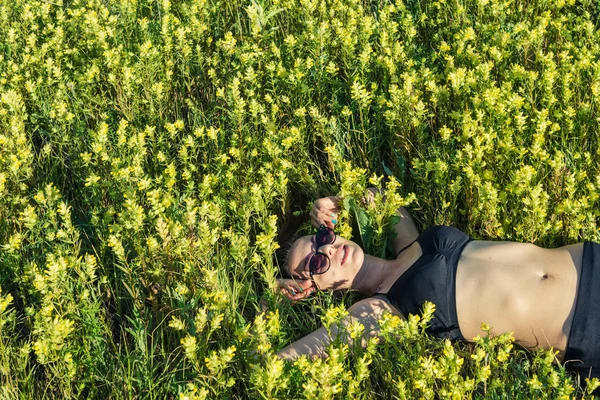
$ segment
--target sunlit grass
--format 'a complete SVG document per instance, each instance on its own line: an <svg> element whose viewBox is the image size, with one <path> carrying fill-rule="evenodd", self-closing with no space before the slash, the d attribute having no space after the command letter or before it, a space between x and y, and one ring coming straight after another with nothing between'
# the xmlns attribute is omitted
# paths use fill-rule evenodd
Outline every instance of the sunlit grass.
<svg viewBox="0 0 600 400"><path fill-rule="evenodd" d="M422 334L430 307L422 319L386 319L383 337L364 348L335 343L326 361L285 364L273 356L281 347L319 327L358 298L354 292L337 297L325 292L294 306L271 294L283 260L275 256L307 210L319 195L340 194L345 200L338 233L353 238L375 255L385 255L388 229L397 206L407 204L420 228L435 224L454 225L475 238L526 241L549 247L600 239L598 232L600 51L597 1L414 1L302 0L62 1L0 1L0 398L293 398L572 397L584 394L572 375L552 363L552 352L529 353L514 345L510 336L479 338L473 345L443 343ZM386 185L386 204L379 196L371 207L361 202L364 188ZM259 299L264 296L272 311L257 317Z"/></svg>

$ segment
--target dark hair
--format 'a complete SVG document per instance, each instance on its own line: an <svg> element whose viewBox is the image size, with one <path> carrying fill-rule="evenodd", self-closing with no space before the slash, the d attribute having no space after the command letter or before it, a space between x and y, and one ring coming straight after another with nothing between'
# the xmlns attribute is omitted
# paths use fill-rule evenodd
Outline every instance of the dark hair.
<svg viewBox="0 0 600 400"><path fill-rule="evenodd" d="M293 244L300 236L299 234L295 234L280 245L280 249L281 256L280 254L281 259L278 260L280 267L282 275L287 278L291 278L288 265L288 258Z"/></svg>
<svg viewBox="0 0 600 400"><path fill-rule="evenodd" d="M281 217L282 223L279 229L277 237L277 242L281 245L275 252L276 263L280 266L281 272L284 277L291 277L288 268L287 262L290 251L294 242L299 238L304 235L305 230L302 226L306 220L306 217L301 216L297 217L290 213L286 214Z"/></svg>

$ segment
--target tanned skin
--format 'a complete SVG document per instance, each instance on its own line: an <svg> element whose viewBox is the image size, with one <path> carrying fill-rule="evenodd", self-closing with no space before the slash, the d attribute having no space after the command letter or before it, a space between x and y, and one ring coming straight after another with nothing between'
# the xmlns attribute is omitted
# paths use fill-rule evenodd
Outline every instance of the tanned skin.
<svg viewBox="0 0 600 400"><path fill-rule="evenodd" d="M469 339L485 334L480 328L483 321L492 327L491 333L496 335L512 331L516 342L529 349L552 348L559 351L558 359L562 360L566 348L573 317L583 253L583 243L552 249L547 249L528 243L473 240L465 247L458 262L456 281L456 302L459 327L464 338ZM303 299L315 290L356 290L363 294L386 293L398 278L414 264L422 254L419 244L414 243L393 260L385 260L365 254L357 243L338 237L333 244L316 248L313 234L299 239L293 244L288 257L288 267L292 279L278 279L282 294L294 301ZM401 315L383 296L374 296L358 302L348 309L349 315L337 330L357 319L365 326L365 339L378 334L378 317L386 311ZM330 338L325 328L321 328L282 349L278 354L282 358L292 360L304 355L323 357ZM316 201L311 212L311 223L316 227L322 224L332 228L339 209L337 197L329 196ZM397 211L401 218L395 229L397 235L392 243L396 253L420 235L407 209L401 208ZM329 255L332 265L327 272L310 279L306 261L317 250Z"/></svg>

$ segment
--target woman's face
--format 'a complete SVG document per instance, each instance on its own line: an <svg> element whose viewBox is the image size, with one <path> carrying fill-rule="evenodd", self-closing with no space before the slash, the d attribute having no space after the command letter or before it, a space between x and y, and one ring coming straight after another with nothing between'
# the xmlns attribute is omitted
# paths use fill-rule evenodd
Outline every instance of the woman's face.
<svg viewBox="0 0 600 400"><path fill-rule="evenodd" d="M291 276L295 279L310 279L309 262L312 256L317 250L327 255L330 261L330 267L324 274L313 274L313 280L319 290L323 290L330 289L334 290L345 289L349 289L364 260L364 254L361 248L355 243L337 236L333 244L327 244L317 248L315 241L315 235L309 235L296 240L291 247L288 257L288 268Z"/></svg>

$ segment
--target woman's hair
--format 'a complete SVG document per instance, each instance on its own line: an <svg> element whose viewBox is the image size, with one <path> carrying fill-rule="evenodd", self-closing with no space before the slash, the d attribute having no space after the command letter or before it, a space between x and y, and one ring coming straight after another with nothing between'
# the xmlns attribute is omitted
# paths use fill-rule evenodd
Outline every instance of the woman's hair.
<svg viewBox="0 0 600 400"><path fill-rule="evenodd" d="M301 184L290 184L290 195L287 202L288 206L284 213L279 219L280 223L277 237L276 239L280 246L275 253L276 261L280 267L283 276L290 277L287 262L288 256L294 242L302 236L312 233L312 227L309 222L309 216L305 209L306 205L312 204L312 200L319 197L319 193L310 188L306 188ZM294 210L301 211L299 215L295 215Z"/></svg>
<svg viewBox="0 0 600 400"><path fill-rule="evenodd" d="M280 250L281 255L279 260L278 258L278 263L279 263L282 275L287 278L291 278L287 262L293 243L301 236L296 233L293 237L285 241L278 250Z"/></svg>
<svg viewBox="0 0 600 400"><path fill-rule="evenodd" d="M294 242L303 235L303 230L301 227L306 218L296 217L291 213L290 213L282 217L283 222L278 232L277 241L281 245L275 252L276 261L280 267L282 275L289 278L290 274L288 269L287 262L290 251Z"/></svg>

